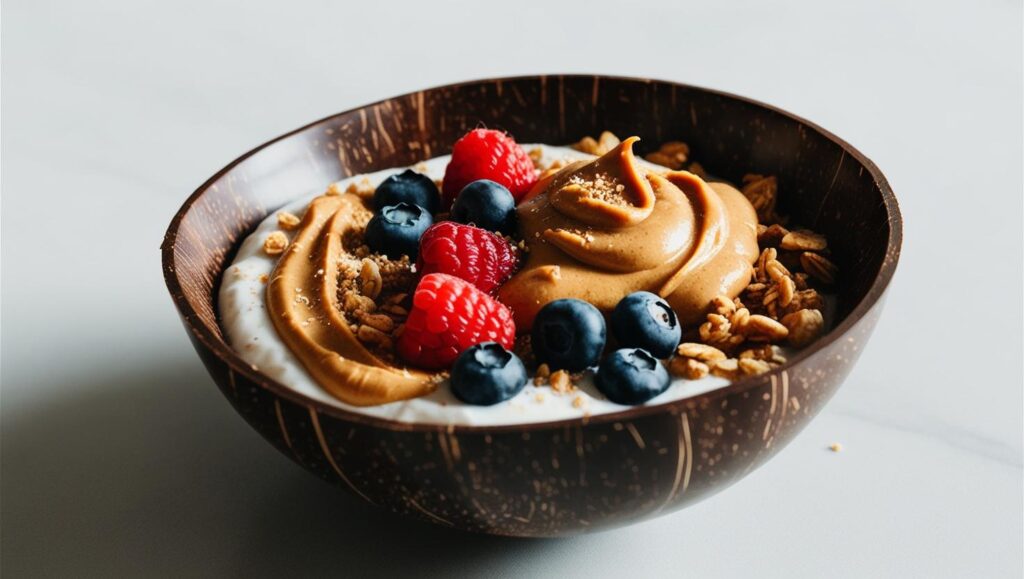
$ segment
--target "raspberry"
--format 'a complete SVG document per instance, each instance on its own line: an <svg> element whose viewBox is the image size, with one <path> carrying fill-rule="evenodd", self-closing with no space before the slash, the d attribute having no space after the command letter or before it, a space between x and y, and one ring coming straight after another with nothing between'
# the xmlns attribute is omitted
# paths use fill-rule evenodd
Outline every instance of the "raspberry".
<svg viewBox="0 0 1024 579"><path fill-rule="evenodd" d="M458 140L454 145L451 160L447 166L442 186L442 204L445 210L449 209L456 196L468 183L481 179L489 179L507 187L517 202L527 193L536 180L536 174L533 163L525 151L516 143L512 137L500 131L485 129L474 129Z"/></svg>
<svg viewBox="0 0 1024 579"><path fill-rule="evenodd" d="M426 369L437 369L448 368L463 350L480 343L491 341L497 342L507 349L511 349L515 339L515 327L509 309L468 282L447 274L435 273L426 275L421 279L413 295L413 305L397 344L397 349L400 356L411 364Z"/></svg>
<svg viewBox="0 0 1024 579"><path fill-rule="evenodd" d="M518 267L519 256L516 248L503 238L481 228L445 221L432 226L421 236L417 270L424 274L445 273L470 282L483 292L491 293L511 276Z"/></svg>

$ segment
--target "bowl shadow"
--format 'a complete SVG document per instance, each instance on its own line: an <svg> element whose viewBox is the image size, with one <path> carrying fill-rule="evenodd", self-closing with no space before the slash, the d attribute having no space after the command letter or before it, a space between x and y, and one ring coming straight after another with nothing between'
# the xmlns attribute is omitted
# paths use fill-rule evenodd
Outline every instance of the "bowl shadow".
<svg viewBox="0 0 1024 579"><path fill-rule="evenodd" d="M263 442L246 424L238 420L197 359L182 358L67 382L66 396L3 415L2 531L4 543L1 572L15 576L110 576L133 575L204 576L279 576L300 571L303 575L352 574L359 576L393 576L414 570L421 576L492 572L510 565L517 556L568 547L570 541L515 539L469 534L402 518L366 504L309 475Z"/></svg>

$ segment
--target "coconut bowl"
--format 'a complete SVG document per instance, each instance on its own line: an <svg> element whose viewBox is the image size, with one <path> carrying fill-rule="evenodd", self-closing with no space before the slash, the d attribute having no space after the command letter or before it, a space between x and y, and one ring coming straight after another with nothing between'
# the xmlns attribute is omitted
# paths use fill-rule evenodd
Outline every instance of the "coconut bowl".
<svg viewBox="0 0 1024 579"><path fill-rule="evenodd" d="M556 536L597 530L670 513L727 488L780 451L826 404L854 366L882 311L884 293L896 268L901 242L901 219L895 196L878 168L856 149L820 127L777 108L729 94L671 82L588 75L522 77L474 81L402 95L325 118L263 144L225 166L191 195L171 222L161 249L166 283L194 347L224 396L240 415L272 445L308 471L372 504L426 521L468 531L514 536ZM837 288L835 323L830 331L774 371L686 399L587 418L521 425L485 427L419 425L367 417L322 404L292 390L249 366L226 342L218 323L217 297L220 278L237 245L271 210L344 177L414 162L446 153L465 131L481 125L508 130L520 142L568 143L604 130L641 137L641 154L667 140L683 140L708 172L737 183L748 171L778 176L781 210L794 220L826 235L841 275Z"/></svg>

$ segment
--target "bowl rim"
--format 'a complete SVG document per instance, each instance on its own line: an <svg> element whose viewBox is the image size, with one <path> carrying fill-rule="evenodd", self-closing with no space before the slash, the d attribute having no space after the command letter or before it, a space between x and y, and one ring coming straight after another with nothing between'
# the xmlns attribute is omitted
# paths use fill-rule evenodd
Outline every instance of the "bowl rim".
<svg viewBox="0 0 1024 579"><path fill-rule="evenodd" d="M773 105L724 91L661 79L597 74L540 74L477 79L430 87L364 104L321 118L271 139L242 154L211 176L188 197L170 222L161 246L162 261L165 283L189 332L232 371L239 373L279 397L341 420L394 431L446 431L452 433L480 433L521 432L620 422L661 413L680 414L688 407L752 389L768 379L776 378L846 335L882 298L896 270L902 246L902 218L896 198L887 180L875 163L849 143L814 123ZM758 107L796 122L828 139L867 169L882 195L887 216L888 234L885 257L878 273L865 294L843 321L778 367L765 374L745 377L728 385L692 396L652 405L637 406L609 413L550 421L493 425L467 425L405 422L358 413L327 404L299 392L254 369L204 323L185 297L174 260L175 243L180 225L195 203L222 177L248 158L284 140L340 116L397 99L407 98L418 93L474 85L551 78L575 78L623 81L640 84L657 83L706 93Z"/></svg>

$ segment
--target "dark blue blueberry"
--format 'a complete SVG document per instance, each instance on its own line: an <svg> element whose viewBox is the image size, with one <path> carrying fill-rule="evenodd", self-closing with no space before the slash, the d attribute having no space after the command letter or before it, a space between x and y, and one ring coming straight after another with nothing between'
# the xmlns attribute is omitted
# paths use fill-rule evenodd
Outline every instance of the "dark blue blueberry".
<svg viewBox="0 0 1024 579"><path fill-rule="evenodd" d="M432 217L428 211L418 205L402 202L394 205L384 207L368 222L365 233L365 242L372 251L384 254L391 259L397 259L405 255L415 262L418 252L420 238L424 232L432 223Z"/></svg>
<svg viewBox="0 0 1024 579"><path fill-rule="evenodd" d="M470 183L463 188L454 201L450 215L451 219L459 223L470 224L491 231L509 234L514 233L516 224L515 201L508 189L500 184L490 180L482 179Z"/></svg>
<svg viewBox="0 0 1024 579"><path fill-rule="evenodd" d="M643 348L656 357L662 359L667 359L673 354L681 338L681 327L675 313L666 301L657 295L646 291L640 291L628 295L617 304L610 317L611 330L619 345L624 347Z"/></svg>
<svg viewBox="0 0 1024 579"><path fill-rule="evenodd" d="M421 206L432 214L437 212L440 202L440 195L437 187L433 180L422 174L409 169L401 173L389 176L376 189L374 193L374 207L379 212L383 207L404 202Z"/></svg>
<svg viewBox="0 0 1024 579"><path fill-rule="evenodd" d="M486 342L471 347L462 352L456 360L451 371L450 382L451 390L456 397L466 403L476 405L492 405L510 398L522 390L527 381L527 372L521 360L498 343Z"/></svg>
<svg viewBox="0 0 1024 579"><path fill-rule="evenodd" d="M546 304L537 314L534 320L531 336L532 349L540 362L547 363L552 370L562 369L574 372L597 365L605 345L606 337L606 327L604 318L598 309L586 301L575 299L559 299Z"/></svg>
<svg viewBox="0 0 1024 579"><path fill-rule="evenodd" d="M643 403L664 392L671 383L667 370L656 358L646 351L638 348L632 349L618 349L605 359L595 376L595 386L610 400L619 404L634 405Z"/></svg>

